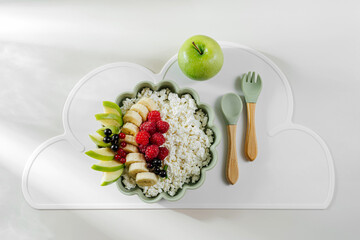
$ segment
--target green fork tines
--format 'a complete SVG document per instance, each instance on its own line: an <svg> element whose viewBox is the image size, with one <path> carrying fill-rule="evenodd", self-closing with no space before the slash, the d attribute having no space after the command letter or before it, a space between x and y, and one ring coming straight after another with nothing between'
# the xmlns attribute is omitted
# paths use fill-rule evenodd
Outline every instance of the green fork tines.
<svg viewBox="0 0 360 240"><path fill-rule="evenodd" d="M244 94L246 102L255 103L256 103L257 100L262 88L262 83L260 75L258 74L256 78L256 72L249 72L248 74L244 74L241 78L241 88Z"/></svg>

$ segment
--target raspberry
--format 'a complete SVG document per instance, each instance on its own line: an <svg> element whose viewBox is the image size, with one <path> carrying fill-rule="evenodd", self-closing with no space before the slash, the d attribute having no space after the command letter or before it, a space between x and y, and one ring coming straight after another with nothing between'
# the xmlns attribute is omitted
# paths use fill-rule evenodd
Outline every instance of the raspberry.
<svg viewBox="0 0 360 240"><path fill-rule="evenodd" d="M155 122L160 121L161 119L160 112L159 112L155 110L153 111L152 111L148 114L147 119L148 117L148 121Z"/></svg>
<svg viewBox="0 0 360 240"><path fill-rule="evenodd" d="M154 134L156 131L156 126L155 122L147 121L148 122L143 122L145 123L141 124L140 129L140 131L145 131L149 133L150 134Z"/></svg>
<svg viewBox="0 0 360 240"><path fill-rule="evenodd" d="M145 157L146 155L147 159L151 160L157 157L157 156L159 152L159 147L156 145L151 145L147 147L145 153Z"/></svg>
<svg viewBox="0 0 360 240"><path fill-rule="evenodd" d="M165 143L165 137L160 133L155 133L151 136L150 141L151 143L160 146Z"/></svg>
<svg viewBox="0 0 360 240"><path fill-rule="evenodd" d="M118 156L119 154L121 159L122 158L126 157L127 153L124 151L126 150L120 149L117 151Z"/></svg>
<svg viewBox="0 0 360 240"><path fill-rule="evenodd" d="M166 133L167 132L169 128L169 124L167 122L161 120L157 122L156 123L156 127L158 132L162 133Z"/></svg>
<svg viewBox="0 0 360 240"><path fill-rule="evenodd" d="M149 142L150 134L146 131L141 131L139 132L138 132L135 139L137 143L143 145L147 145Z"/></svg>
<svg viewBox="0 0 360 240"><path fill-rule="evenodd" d="M145 153L147 146L148 145L141 145L141 143L138 147L140 153Z"/></svg>
<svg viewBox="0 0 360 240"><path fill-rule="evenodd" d="M161 160L163 160L168 156L169 152L169 150L165 147L160 147L159 150L158 158Z"/></svg>

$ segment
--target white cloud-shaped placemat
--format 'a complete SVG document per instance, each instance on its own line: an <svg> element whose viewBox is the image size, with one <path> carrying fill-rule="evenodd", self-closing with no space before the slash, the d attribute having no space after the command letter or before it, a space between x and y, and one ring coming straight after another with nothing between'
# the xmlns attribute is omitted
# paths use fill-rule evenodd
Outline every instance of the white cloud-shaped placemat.
<svg viewBox="0 0 360 240"><path fill-rule="evenodd" d="M334 190L334 169L331 154L323 140L312 130L292 122L293 104L292 93L287 79L274 63L257 51L231 43L222 42L225 59L223 69L214 79L201 82L189 80L179 70L175 57L169 60L160 73L156 74L141 66L129 63L114 63L99 68L86 75L74 88L69 95L64 108L63 117L65 133L48 140L38 147L31 156L24 170L22 186L24 195L30 205L39 209L121 209L168 208L216 208L269 209L324 209L330 204ZM217 166L207 173L205 183L199 189L187 192L182 200L175 202L161 201L155 204L146 204L135 196L127 196L120 193L115 185L104 187L99 186L102 173L94 171L89 167L96 161L86 156L83 152L95 147L87 135L98 129L99 125L94 118L94 114L102 112L102 100L114 101L121 92L131 91L137 82L144 81L157 82L167 78L176 81L180 87L192 87L199 93L200 100L213 106L218 117L215 122L226 134L225 125L219 109L219 100L222 95L228 92L242 93L239 89L239 76L248 71L256 71L261 75L264 83L262 92L258 100L256 115L256 122L259 150L258 158L253 162L247 162L243 156L243 147L246 120L243 114L238 125L237 139L240 175L238 182L233 187L225 182L226 137L223 133L223 140L217 148L219 157Z"/></svg>

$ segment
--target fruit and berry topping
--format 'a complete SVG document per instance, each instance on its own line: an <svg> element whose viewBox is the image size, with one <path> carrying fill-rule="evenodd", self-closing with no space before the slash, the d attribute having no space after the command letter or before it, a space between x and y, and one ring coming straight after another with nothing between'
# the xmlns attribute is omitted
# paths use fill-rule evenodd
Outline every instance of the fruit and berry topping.
<svg viewBox="0 0 360 240"><path fill-rule="evenodd" d="M156 145L159 146L160 146L165 143L165 137L160 133L156 133L152 135L150 139L150 141L151 143Z"/></svg>
<svg viewBox="0 0 360 240"><path fill-rule="evenodd" d="M136 179L136 183L140 186L153 186L157 181L157 176L166 177L166 169L163 168L163 161L169 153L168 149L164 147L159 148L166 140L163 134L169 130L169 124L161 119L161 115L155 102L149 98L143 98L122 116L121 110L117 104L108 102L104 102L104 106L105 114L97 114L96 118L105 126L98 130L100 137L91 139L99 140L94 142L105 149L101 151L102 155L98 154L93 151L86 154L92 155L101 160L111 160L116 167L120 166L129 168L126 173L131 177ZM105 185L115 181L119 178L122 173L118 172L113 176L109 178L111 182L106 179Z"/></svg>
<svg viewBox="0 0 360 240"><path fill-rule="evenodd" d="M151 172L141 172L136 175L136 184L143 187L150 186L152 186L157 183L157 178L155 174Z"/></svg>
<svg viewBox="0 0 360 240"><path fill-rule="evenodd" d="M122 148L125 152L130 153L139 153L138 148L136 146L129 144L128 144L123 148Z"/></svg>
<svg viewBox="0 0 360 240"><path fill-rule="evenodd" d="M157 175L159 175L160 171L161 171L160 167L154 167L153 172Z"/></svg>
<svg viewBox="0 0 360 240"><path fill-rule="evenodd" d="M137 103L133 105L132 105L130 109L131 110L137 112L141 116L143 121L146 121L149 110L148 109L145 105Z"/></svg>
<svg viewBox="0 0 360 240"><path fill-rule="evenodd" d="M159 172L159 176L162 177L166 177L167 174L165 170L162 170Z"/></svg>
<svg viewBox="0 0 360 240"><path fill-rule="evenodd" d="M149 111L157 110L158 108L157 104L155 103L153 99L146 97L141 98L138 102L138 104L144 105L148 110Z"/></svg>
<svg viewBox="0 0 360 240"><path fill-rule="evenodd" d="M141 162L145 163L144 155L140 153L129 153L128 155L127 153L126 160L126 165L129 165L137 162Z"/></svg>
<svg viewBox="0 0 360 240"><path fill-rule="evenodd" d="M122 157L120 154L116 154L114 157L115 160L119 161Z"/></svg>
<svg viewBox="0 0 360 240"><path fill-rule="evenodd" d="M142 162L135 162L137 163L132 163L129 167L128 172L129 176L132 176L130 177L135 178L138 173L145 172L149 172L149 171L146 167L146 163Z"/></svg>
<svg viewBox="0 0 360 240"><path fill-rule="evenodd" d="M128 111L127 111L123 118L123 119L125 123L130 122L139 127L140 126L142 122L142 118L140 114L139 113L135 111L130 110Z"/></svg>
<svg viewBox="0 0 360 240"><path fill-rule="evenodd" d="M110 143L111 142L111 138L107 136L103 138L103 142L106 143Z"/></svg>
<svg viewBox="0 0 360 240"><path fill-rule="evenodd" d="M166 122L161 120L156 122L156 127L157 131L161 133L165 133L167 132L169 128L169 124Z"/></svg>
<svg viewBox="0 0 360 240"><path fill-rule="evenodd" d="M119 139L119 135L118 134L114 134L112 137L112 141L118 141Z"/></svg>
<svg viewBox="0 0 360 240"><path fill-rule="evenodd" d="M126 150L120 149L117 151L118 156L119 154L121 158L126 157L127 153L124 151Z"/></svg>
<svg viewBox="0 0 360 240"><path fill-rule="evenodd" d="M159 147L156 145L150 145L146 148L145 155L149 160L151 160L157 157L157 156L159 152Z"/></svg>
<svg viewBox="0 0 360 240"><path fill-rule="evenodd" d="M139 148L139 152L141 153L145 153L147 146L148 145L139 145L138 148Z"/></svg>
<svg viewBox="0 0 360 240"><path fill-rule="evenodd" d="M167 171L168 165L165 165L163 169L161 169L161 167L162 161L158 159L154 159L150 162L146 164L147 168L153 172L161 177L167 177Z"/></svg>
<svg viewBox="0 0 360 240"><path fill-rule="evenodd" d="M145 131L149 133L150 134L154 134L156 131L156 124L155 122L147 121L148 122L144 122L140 127L140 131Z"/></svg>
<svg viewBox="0 0 360 240"><path fill-rule="evenodd" d="M149 142L150 134L146 131L141 131L136 135L136 139L135 139L138 144L143 145L147 145Z"/></svg>
<svg viewBox="0 0 360 240"><path fill-rule="evenodd" d="M119 135L118 134L114 134L111 138L111 142L113 145L117 145L119 141Z"/></svg>
<svg viewBox="0 0 360 240"><path fill-rule="evenodd" d="M119 134L119 138L121 139L125 139L126 135L126 134L122 132L120 133Z"/></svg>
<svg viewBox="0 0 360 240"><path fill-rule="evenodd" d="M120 178L124 170L124 164L119 163L123 156L116 151L119 149L119 135L118 135L120 128L123 124L123 120L121 110L118 104L112 102L104 101L103 104L104 109L104 113L96 114L95 118L104 126L96 131L100 136L96 136L90 135L90 137L100 148L92 150L86 152L87 155L96 159L100 160L100 162L92 166L92 169L104 172L102 179L101 186L105 186L115 182Z"/></svg>
<svg viewBox="0 0 360 240"><path fill-rule="evenodd" d="M115 144L114 145L110 145L112 146L110 147L112 151L117 152L119 148L119 146Z"/></svg>
<svg viewBox="0 0 360 240"><path fill-rule="evenodd" d="M167 179L167 171L168 165L165 165L163 169L163 170L160 171L159 176L162 177L166 177Z"/></svg>
<svg viewBox="0 0 360 240"><path fill-rule="evenodd" d="M163 160L168 156L169 152L169 150L165 147L159 147L159 153L157 157L159 158L157 159Z"/></svg>
<svg viewBox="0 0 360 240"><path fill-rule="evenodd" d="M121 132L122 131L125 134L136 136L136 135L139 131L139 127L134 124L130 122L126 122L122 128Z"/></svg>
<svg viewBox="0 0 360 240"><path fill-rule="evenodd" d="M160 167L162 163L160 159L153 159L151 163L152 165L152 166L156 167Z"/></svg>
<svg viewBox="0 0 360 240"><path fill-rule="evenodd" d="M113 137L111 141L112 145L117 145L118 143L118 139L113 139ZM115 136L115 135L114 134L114 136ZM117 135L116 134L116 136L117 136Z"/></svg>
<svg viewBox="0 0 360 240"><path fill-rule="evenodd" d="M133 146L138 146L138 143L136 141L136 137L131 135L126 135L124 139L120 139L120 142L126 142L128 144L135 145Z"/></svg>
<svg viewBox="0 0 360 240"><path fill-rule="evenodd" d="M112 134L112 130L108 128L104 130L104 133L106 136L110 136Z"/></svg>
<svg viewBox="0 0 360 240"><path fill-rule="evenodd" d="M148 115L148 121L155 122L156 124L156 122L161 120L160 112L155 110L156 111L151 111Z"/></svg>

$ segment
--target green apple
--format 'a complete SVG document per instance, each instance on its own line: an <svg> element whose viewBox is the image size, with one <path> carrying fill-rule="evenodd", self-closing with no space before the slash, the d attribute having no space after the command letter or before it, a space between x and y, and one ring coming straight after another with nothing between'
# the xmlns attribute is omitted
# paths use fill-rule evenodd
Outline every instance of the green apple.
<svg viewBox="0 0 360 240"><path fill-rule="evenodd" d="M91 168L97 171L108 172L112 172L120 170L120 169L124 168L124 164L122 164L116 161L112 160L110 161L101 161L98 163L93 165Z"/></svg>
<svg viewBox="0 0 360 240"><path fill-rule="evenodd" d="M224 59L222 50L218 43L213 39L207 36L201 35L196 35L186 40L181 47L178 53L178 63L180 68L185 75L190 78L194 80L206 80L211 78L217 74L222 68Z"/></svg>
<svg viewBox="0 0 360 240"><path fill-rule="evenodd" d="M117 171L111 172L104 172L103 175L101 182L101 186L106 186L117 181L121 176L124 170L124 168L121 169Z"/></svg>
<svg viewBox="0 0 360 240"><path fill-rule="evenodd" d="M90 138L97 146L102 147L110 147L111 145L111 143L106 143L103 141L103 137L98 135L89 135Z"/></svg>
<svg viewBox="0 0 360 240"><path fill-rule="evenodd" d="M105 127L113 126L117 127L121 127L123 123L122 117L117 115L118 114L108 113L102 113L98 114L95 114L95 116L96 120L100 121Z"/></svg>
<svg viewBox="0 0 360 240"><path fill-rule="evenodd" d="M85 154L95 159L106 161L109 161L114 159L114 157L115 153L109 148L98 148L100 149L96 149L85 152Z"/></svg>
<svg viewBox="0 0 360 240"><path fill-rule="evenodd" d="M96 131L100 136L105 137L104 130L108 128L112 131L113 134L109 136L112 136L114 134L118 134L119 132L119 127L111 126L107 126L109 127L103 127L99 129Z"/></svg>
<svg viewBox="0 0 360 240"><path fill-rule="evenodd" d="M118 116L122 116L121 110L120 108L116 103L108 101L103 101L103 106L105 114L106 113L112 113L118 115Z"/></svg>

